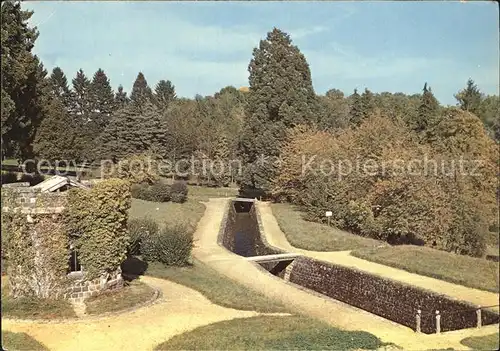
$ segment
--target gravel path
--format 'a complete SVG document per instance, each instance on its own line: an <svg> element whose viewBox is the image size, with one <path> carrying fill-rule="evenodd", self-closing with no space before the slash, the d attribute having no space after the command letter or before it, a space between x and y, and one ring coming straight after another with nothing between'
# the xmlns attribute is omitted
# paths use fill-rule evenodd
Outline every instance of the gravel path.
<svg viewBox="0 0 500 351"><path fill-rule="evenodd" d="M361 259L350 255L350 251L324 252L304 250L296 248L291 246L273 214L269 203L259 202L257 207L260 214L266 238L269 244L292 253L298 253L306 256L348 267L353 267L375 275L409 284L460 300L483 306L491 306L499 304L499 294L482 290L471 288L437 279L412 273L399 269Z"/></svg>
<svg viewBox="0 0 500 351"><path fill-rule="evenodd" d="M440 349L451 347L457 350L468 348L460 344L460 340L468 336L475 336L492 334L498 330L498 325L487 326L480 329L470 329L430 335L418 334L406 327L362 310L335 300L305 291L298 287L269 274L243 258L230 252L217 244L217 237L228 199L211 199L206 204L206 211L199 223L195 235L195 247L193 251L194 256L228 277L244 285L269 297L280 301L294 310L324 321L333 326L346 330L363 330L375 335L385 342L390 342L409 350ZM288 251L297 251L286 242L278 242L284 238L283 232L269 231L271 223L277 223L272 213L264 210L261 214L266 237L270 244L281 247ZM265 203L257 202L258 209L267 208ZM276 235L279 240L274 240Z"/></svg>
<svg viewBox="0 0 500 351"><path fill-rule="evenodd" d="M2 319L2 330L27 333L54 351L103 350L151 350L157 345L176 335L192 330L198 327L225 320L263 315L268 315L250 311L240 311L215 305L197 291L169 281L150 277L141 277L142 281L161 290L162 296L153 304L136 310L118 315L96 319L85 319L56 323L42 323ZM228 251L217 244L217 237L228 199L210 199L203 217L199 222L195 235L194 256L225 275L252 289L284 303L292 309L346 330L362 330L372 333L385 342L391 342L409 350L442 349L449 347L456 349L468 349L458 342L468 336L479 336L491 334L498 330L498 325L433 335L417 334L403 326L337 301L307 292L265 272L252 263ZM292 252L300 252L290 246L277 224L269 207L264 203L257 203L261 213L266 236L270 243ZM328 258L325 252L323 258L312 251L304 254L323 259ZM383 266L387 275L395 269Z"/></svg>
<svg viewBox="0 0 500 351"><path fill-rule="evenodd" d="M2 319L2 330L14 332L24 332L30 335L53 351L81 351L116 350L123 351L152 350L157 345L178 334L193 330L198 327L225 320L263 315L252 311L241 311L222 307L214 304L197 291L169 281L150 277L140 277L142 281L161 290L162 296L151 305L139 309L135 311L114 316L97 319L86 319L76 320L60 323L40 323Z"/></svg>

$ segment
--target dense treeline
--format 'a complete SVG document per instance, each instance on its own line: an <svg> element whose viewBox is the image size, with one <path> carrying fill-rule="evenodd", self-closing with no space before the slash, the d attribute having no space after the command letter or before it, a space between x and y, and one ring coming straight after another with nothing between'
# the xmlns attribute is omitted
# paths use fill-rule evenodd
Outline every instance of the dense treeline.
<svg viewBox="0 0 500 351"><path fill-rule="evenodd" d="M244 91L228 86L213 95L191 99L177 97L173 83L165 78L152 87L140 71L129 94L120 85L115 92L105 72L100 68L90 77L80 69L70 81L60 67L55 67L50 75L32 51L38 32L26 24L33 12L22 11L19 3L3 2L1 6L2 82L2 156L25 160L30 158L95 162L106 159L116 162L134 155L147 154L173 162L192 157L201 160L215 160L226 165L225 171L203 173L207 182L222 185L235 181L244 189L256 189L276 199L286 199L302 206L312 220L321 220L325 210L333 210L335 224L364 235L396 242L424 243L445 250L479 256L484 250L483 234L494 221L497 201L496 170L498 163L496 149L500 136L498 115L500 100L498 96L484 96L471 79L456 95L457 107L442 107L426 82L421 94L375 93L366 88L347 95L335 88L322 95L315 94L307 59L292 42L289 35L275 28L255 47L249 66L249 89ZM337 166L340 162L362 163L369 160L379 165L387 163L385 171L377 168L368 174L357 170L339 177L339 171L326 175L316 172L303 172L303 156L316 156L310 165L319 167L324 161ZM446 171L419 176L393 170L389 160L409 161L426 157L448 165ZM451 161L464 160L482 160L480 167L474 167L479 176L448 169ZM228 161L240 159L242 169L227 170Z"/></svg>

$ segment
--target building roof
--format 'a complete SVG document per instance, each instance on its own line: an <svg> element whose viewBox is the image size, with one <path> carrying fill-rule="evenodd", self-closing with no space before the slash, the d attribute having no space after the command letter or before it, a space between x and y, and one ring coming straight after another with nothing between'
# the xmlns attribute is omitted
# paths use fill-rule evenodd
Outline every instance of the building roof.
<svg viewBox="0 0 500 351"><path fill-rule="evenodd" d="M32 187L34 189L38 189L42 192L53 192L67 185L71 187L76 187L81 188L88 189L88 187L77 181L63 176L56 175Z"/></svg>

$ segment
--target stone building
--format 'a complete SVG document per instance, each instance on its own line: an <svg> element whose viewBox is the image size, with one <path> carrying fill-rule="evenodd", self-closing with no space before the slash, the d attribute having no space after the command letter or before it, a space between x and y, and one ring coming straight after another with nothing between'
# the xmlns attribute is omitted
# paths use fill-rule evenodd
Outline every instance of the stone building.
<svg viewBox="0 0 500 351"><path fill-rule="evenodd" d="M55 277L44 269L50 265L45 263L51 260L50 253L43 250L43 241L47 239L34 224L34 217L41 218L54 222L54 225L61 225L61 216L67 204L67 190L75 187L85 189L91 189L86 185L69 178L60 176L54 176L32 187L27 183L17 183L5 184L1 188L7 188L11 195L9 203L4 203L1 210L5 213L20 213L26 216L26 220L30 229L30 239L35 250L33 257L35 269L29 275L23 274L16 275L16 279L9 277L9 282L15 291L27 291L34 292L36 296L44 298L51 297L62 297L74 302L80 302L87 298L105 290L121 288L124 283L119 269L113 274L88 281L85 276L85 268L79 262L77 253L74 249L70 237L67 238L69 249L68 265L65 277ZM56 288L56 281L64 281L63 288Z"/></svg>

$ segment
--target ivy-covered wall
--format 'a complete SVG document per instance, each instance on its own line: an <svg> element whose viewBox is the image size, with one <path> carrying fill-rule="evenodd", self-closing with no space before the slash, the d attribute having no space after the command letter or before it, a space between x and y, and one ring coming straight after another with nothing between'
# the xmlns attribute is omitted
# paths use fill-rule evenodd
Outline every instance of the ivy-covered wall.
<svg viewBox="0 0 500 351"><path fill-rule="evenodd" d="M120 264L125 261L128 241L127 222L129 209L131 204L130 185L129 181L118 179L109 179L96 184L91 190L79 189L70 189L68 197L68 205L64 215L65 222L70 239L75 246L79 256L80 262L84 269L86 279L102 278L104 282L120 268Z"/></svg>
<svg viewBox="0 0 500 351"><path fill-rule="evenodd" d="M15 296L34 296L42 298L75 297L80 298L81 286L75 290L75 281L67 278L70 249L70 243L76 247L83 270L83 275L78 284L87 286L90 281L94 287L97 279L102 290L121 285L120 265L126 257L128 238L126 225L130 206L130 185L127 180L109 179L98 183L91 189L73 189L67 192L55 193L41 193L32 189L22 188L2 188L2 245L2 254L9 262L7 271L11 294Z"/></svg>
<svg viewBox="0 0 500 351"><path fill-rule="evenodd" d="M20 192L16 189L2 189L2 244L7 247L2 248L2 253L9 262L7 273L9 278L10 291L14 297L23 296L34 296L42 298L58 298L64 293L69 254L68 239L60 214L61 210L65 204L66 196L59 194L48 194L30 191L24 191Z"/></svg>

